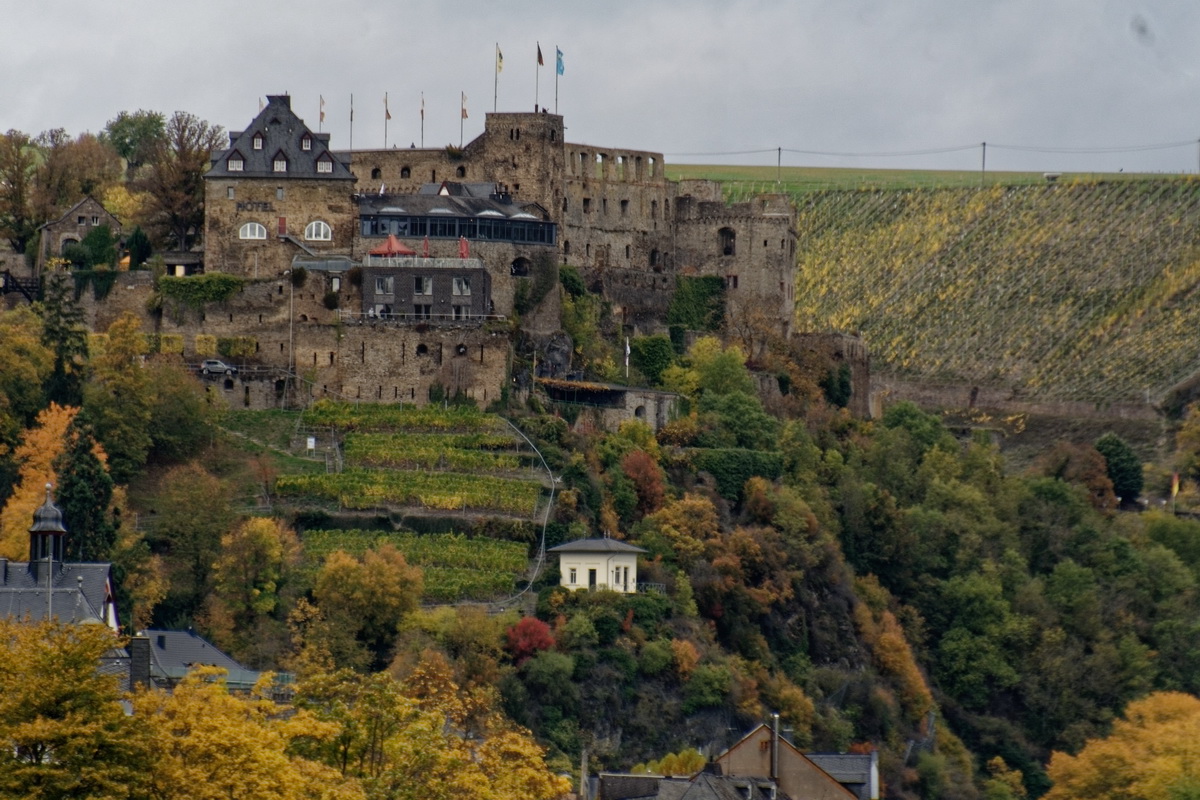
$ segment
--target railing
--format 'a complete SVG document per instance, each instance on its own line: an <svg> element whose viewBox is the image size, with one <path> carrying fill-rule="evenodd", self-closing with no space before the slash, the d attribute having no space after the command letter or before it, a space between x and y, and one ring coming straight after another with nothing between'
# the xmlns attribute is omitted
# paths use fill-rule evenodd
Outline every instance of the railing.
<svg viewBox="0 0 1200 800"><path fill-rule="evenodd" d="M362 266L370 268L382 267L456 269L480 269L484 268L482 260L475 258L431 258L414 255L410 256L404 255L385 256L367 255Z"/></svg>
<svg viewBox="0 0 1200 800"><path fill-rule="evenodd" d="M464 324L491 321L504 321L508 318L504 315L488 314L473 314L465 316L452 314L394 313L381 314L354 312L338 310L337 314L339 321L361 324L368 323L392 323L407 324L430 323L460 323Z"/></svg>
<svg viewBox="0 0 1200 800"><path fill-rule="evenodd" d="M666 594L667 585L662 583L640 582L637 585L637 591L642 593L649 592L658 592L656 593Z"/></svg>

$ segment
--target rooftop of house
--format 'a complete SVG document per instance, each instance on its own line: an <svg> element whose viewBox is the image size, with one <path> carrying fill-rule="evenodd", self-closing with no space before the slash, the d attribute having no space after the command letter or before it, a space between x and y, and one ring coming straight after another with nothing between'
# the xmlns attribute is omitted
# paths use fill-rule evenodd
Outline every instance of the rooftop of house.
<svg viewBox="0 0 1200 800"><path fill-rule="evenodd" d="M106 563L63 563L55 561L50 583L53 595L48 594L45 563L14 562L0 558L0 615L41 621L49 615L62 622L80 622L95 620L115 628L117 620L105 618L111 615L110 578L111 566Z"/></svg>
<svg viewBox="0 0 1200 800"><path fill-rule="evenodd" d="M220 178L268 177L279 180L293 179L356 180L347 163L329 149L329 133L315 133L292 111L288 95L267 96L268 102L245 130L231 133L229 148L212 153L212 167L205 175L205 179ZM283 171L276 170L276 163L281 160L287 163Z"/></svg>
<svg viewBox="0 0 1200 800"><path fill-rule="evenodd" d="M572 541L551 548L546 552L569 553L573 552L582 553L643 553L648 551L644 549L610 537L599 537Z"/></svg>
<svg viewBox="0 0 1200 800"><path fill-rule="evenodd" d="M149 629L137 633L150 641L151 677L157 681L176 681L183 678L190 669L199 666L214 666L227 670L226 682L231 688L250 689L257 681L262 673L248 669L193 631L176 631Z"/></svg>
<svg viewBox="0 0 1200 800"><path fill-rule="evenodd" d="M512 203L495 194L441 194L434 192L423 192L416 194L360 194L357 199L360 215L451 216L521 220L535 222L547 222L536 203L525 206Z"/></svg>

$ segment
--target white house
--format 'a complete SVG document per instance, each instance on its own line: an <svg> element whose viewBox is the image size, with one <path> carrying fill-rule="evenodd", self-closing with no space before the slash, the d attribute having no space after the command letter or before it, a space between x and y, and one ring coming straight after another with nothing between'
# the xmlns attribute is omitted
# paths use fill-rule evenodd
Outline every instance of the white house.
<svg viewBox="0 0 1200 800"><path fill-rule="evenodd" d="M633 593L637 591L637 556L646 550L615 539L604 537L572 541L552 548L548 552L559 554L560 585L570 589L587 589L592 590L604 588L623 593Z"/></svg>

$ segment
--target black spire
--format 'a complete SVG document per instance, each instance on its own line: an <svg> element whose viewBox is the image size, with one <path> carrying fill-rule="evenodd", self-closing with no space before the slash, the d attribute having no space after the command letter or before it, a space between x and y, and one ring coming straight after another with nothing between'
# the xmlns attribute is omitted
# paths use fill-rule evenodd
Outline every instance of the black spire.
<svg viewBox="0 0 1200 800"><path fill-rule="evenodd" d="M33 516L33 524L30 530L30 565L48 559L62 563L65 551L65 536L67 532L64 525L62 512L53 502L51 495L52 484L46 483L46 502L36 510Z"/></svg>

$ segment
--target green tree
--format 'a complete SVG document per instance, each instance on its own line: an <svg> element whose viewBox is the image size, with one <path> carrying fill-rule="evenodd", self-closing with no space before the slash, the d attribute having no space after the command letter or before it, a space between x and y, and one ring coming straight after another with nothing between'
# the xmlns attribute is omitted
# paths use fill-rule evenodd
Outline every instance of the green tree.
<svg viewBox="0 0 1200 800"><path fill-rule="evenodd" d="M630 362L654 385L658 385L661 380L663 371L672 365L675 361L675 350L668 336L661 335L642 337L634 337L630 342Z"/></svg>
<svg viewBox="0 0 1200 800"><path fill-rule="evenodd" d="M178 463L196 456L213 438L219 410L195 376L179 364L159 362L146 368L154 392L150 400L150 419L149 430L152 441L149 457L157 463Z"/></svg>
<svg viewBox="0 0 1200 800"><path fill-rule="evenodd" d="M89 253L92 265L112 267L116 265L117 257L117 241L108 225L98 225L91 229L80 243Z"/></svg>
<svg viewBox="0 0 1200 800"><path fill-rule="evenodd" d="M112 516L110 506L113 495L114 483L102 459L103 455L89 427L77 416L68 428L65 448L53 464L58 477L56 501L63 513L64 524L69 533L67 540L67 555L70 560L86 562L108 562L115 542L118 523Z"/></svg>
<svg viewBox="0 0 1200 800"><path fill-rule="evenodd" d="M142 269L151 256L153 251L150 240L140 226L135 226L126 242L130 260L130 269Z"/></svg>
<svg viewBox="0 0 1200 800"><path fill-rule="evenodd" d="M57 270L46 275L43 300L35 306L42 321L41 340L43 345L53 350L53 368L43 384L48 400L64 405L82 405L82 386L86 373L88 350L87 332L82 310L75 300L70 275Z"/></svg>
<svg viewBox="0 0 1200 800"><path fill-rule="evenodd" d="M101 139L109 144L128 163L128 170L131 175L152 156L156 148L166 135L165 117L162 113L151 111L139 110L135 112L122 111L113 119L107 123L101 135Z"/></svg>
<svg viewBox="0 0 1200 800"><path fill-rule="evenodd" d="M21 131L10 129L0 139L0 234L6 238L15 252L19 254L25 253L27 246L36 238L38 225L42 223L34 214L32 201L33 181L36 172L37 152L29 136Z"/></svg>
<svg viewBox="0 0 1200 800"><path fill-rule="evenodd" d="M97 669L103 655L120 644L111 631L103 625L65 625L0 618L0 647L4 653L0 667L0 796L36 800L67 800L73 798L149 798L148 771L154 760L154 744L145 731L144 721L127 715L121 705L117 677Z"/></svg>
<svg viewBox="0 0 1200 800"><path fill-rule="evenodd" d="M1143 488L1143 472L1141 463L1136 454L1126 441L1112 432L1103 435L1095 442L1095 447L1105 459L1107 473L1113 485L1113 491L1125 505L1136 502Z"/></svg>
<svg viewBox="0 0 1200 800"><path fill-rule="evenodd" d="M84 413L92 424L110 459L111 474L118 483L125 483L140 471L145 462L152 443L150 431L152 388L143 360L146 352L146 344L137 316L127 312L109 326L107 342L104 353L94 360L92 376L84 391Z"/></svg>

